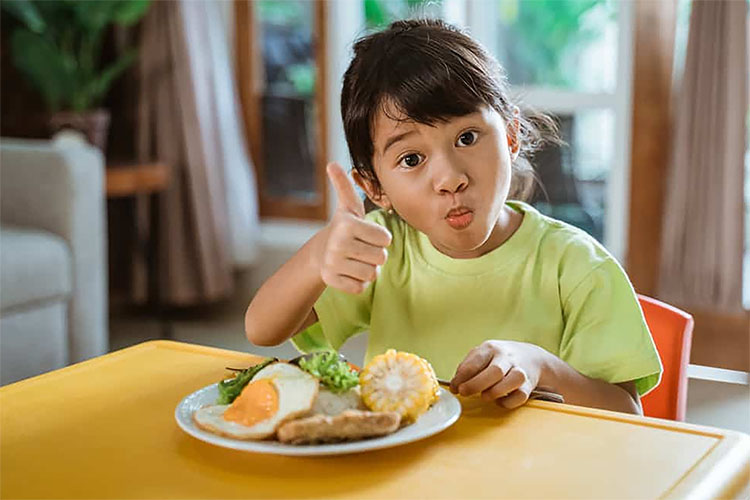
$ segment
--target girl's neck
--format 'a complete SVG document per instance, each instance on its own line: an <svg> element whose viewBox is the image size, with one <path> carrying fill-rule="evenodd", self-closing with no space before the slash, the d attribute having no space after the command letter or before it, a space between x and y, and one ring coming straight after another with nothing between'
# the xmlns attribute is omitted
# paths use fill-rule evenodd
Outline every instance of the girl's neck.
<svg viewBox="0 0 750 500"><path fill-rule="evenodd" d="M524 215L509 206L505 204L500 212L498 219L490 234L489 238L479 247L465 253L461 253L441 248L432 243L435 248L443 254L456 259L463 259L476 258L486 254L496 249L506 242L516 231L520 226L523 220Z"/></svg>

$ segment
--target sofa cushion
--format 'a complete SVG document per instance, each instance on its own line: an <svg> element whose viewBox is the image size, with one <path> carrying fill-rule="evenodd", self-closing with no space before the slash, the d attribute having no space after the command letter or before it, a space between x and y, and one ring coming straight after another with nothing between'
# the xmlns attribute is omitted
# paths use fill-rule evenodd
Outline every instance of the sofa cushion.
<svg viewBox="0 0 750 500"><path fill-rule="evenodd" d="M5 311L12 308L16 308L68 297L72 289L72 267L69 247L62 238L49 232L6 225L1 225L0 230L0 310Z"/></svg>

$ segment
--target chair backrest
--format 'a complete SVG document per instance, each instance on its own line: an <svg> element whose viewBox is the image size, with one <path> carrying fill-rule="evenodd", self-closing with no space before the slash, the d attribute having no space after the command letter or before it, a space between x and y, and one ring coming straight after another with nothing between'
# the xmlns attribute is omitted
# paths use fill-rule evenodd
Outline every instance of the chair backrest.
<svg viewBox="0 0 750 500"><path fill-rule="evenodd" d="M684 421L687 395L687 374L692 340L693 320L691 315L681 310L652 298L640 295L638 299L662 362L663 372L661 383L641 399L644 415L654 417L680 421Z"/></svg>

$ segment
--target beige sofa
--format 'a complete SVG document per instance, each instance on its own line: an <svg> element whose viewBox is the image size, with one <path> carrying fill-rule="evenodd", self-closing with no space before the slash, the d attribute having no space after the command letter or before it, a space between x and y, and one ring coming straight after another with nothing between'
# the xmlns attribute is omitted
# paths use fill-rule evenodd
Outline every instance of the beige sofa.
<svg viewBox="0 0 750 500"><path fill-rule="evenodd" d="M37 141L0 139L0 386L105 353L108 349L107 306L106 222L104 184L104 164L101 152L78 140Z"/></svg>

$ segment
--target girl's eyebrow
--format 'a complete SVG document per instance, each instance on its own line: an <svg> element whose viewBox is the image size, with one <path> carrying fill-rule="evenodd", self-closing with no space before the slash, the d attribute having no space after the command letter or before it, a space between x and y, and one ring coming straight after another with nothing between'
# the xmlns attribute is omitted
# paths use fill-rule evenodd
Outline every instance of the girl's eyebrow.
<svg viewBox="0 0 750 500"><path fill-rule="evenodd" d="M472 113L456 118L458 119L455 120L459 123L463 123L467 121L471 121L482 120L483 116L481 111L477 111Z"/></svg>
<svg viewBox="0 0 750 500"><path fill-rule="evenodd" d="M389 147L400 141L404 139L408 136L415 133L414 129L390 137L386 141L384 147L380 155L385 155L385 154Z"/></svg>

